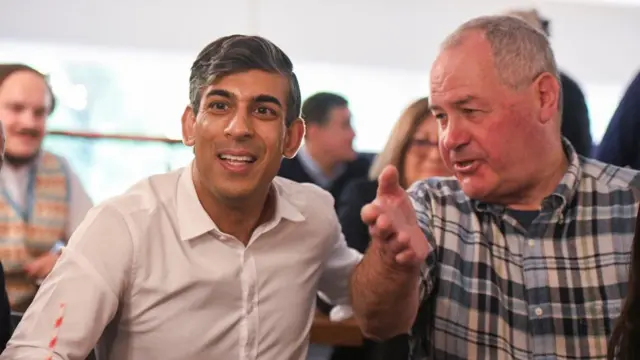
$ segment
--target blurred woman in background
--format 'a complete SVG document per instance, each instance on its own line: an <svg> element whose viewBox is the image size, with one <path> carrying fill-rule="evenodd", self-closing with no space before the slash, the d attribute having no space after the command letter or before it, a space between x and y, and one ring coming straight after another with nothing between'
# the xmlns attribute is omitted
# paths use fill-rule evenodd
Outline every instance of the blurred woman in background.
<svg viewBox="0 0 640 360"><path fill-rule="evenodd" d="M384 148L374 161L371 167L368 179L357 180L351 183L345 190L339 202L338 212L343 232L349 246L364 253L369 243L369 236L367 227L360 218L360 212L363 206L374 200L377 189L377 178L387 165L394 165L398 170L400 177L400 183L405 189L415 182L427 178L437 176L450 176L451 172L442 161L438 147L438 125L430 111L428 98L421 98L409 106L403 113L395 125L389 138Z"/></svg>
<svg viewBox="0 0 640 360"><path fill-rule="evenodd" d="M438 147L438 124L430 111L428 98L421 98L412 104L404 111L395 125L387 142L382 152L377 155L371 167L368 178L353 181L344 190L338 204L338 214L344 236L349 246L363 253L365 253L370 241L367 225L361 219L360 214L362 207L375 199L378 185L377 178L387 165L394 165L398 170L400 177L400 185L405 189L415 182L427 178L437 176L450 176L451 174L442 161ZM344 359L360 359L375 360L408 358L408 340L407 336L402 335L381 343L365 339L362 347L355 348L347 347L339 347L334 350L331 360Z"/></svg>

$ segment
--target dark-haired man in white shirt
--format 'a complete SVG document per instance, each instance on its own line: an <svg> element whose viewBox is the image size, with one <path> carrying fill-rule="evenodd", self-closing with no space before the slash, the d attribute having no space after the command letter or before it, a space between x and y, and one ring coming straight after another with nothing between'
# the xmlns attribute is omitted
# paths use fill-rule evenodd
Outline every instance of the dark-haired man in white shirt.
<svg viewBox="0 0 640 360"><path fill-rule="evenodd" d="M192 66L190 81L190 103L182 117L183 141L194 148L195 159L187 168L145 179L125 193L94 208L74 234L54 270L45 281L0 360L44 359L59 306L65 304L64 320L58 334L54 359L82 360L97 342L100 359L122 360L143 359L182 360L236 359L301 360L306 358L309 330L313 320L316 291L322 291L335 303L348 303L348 277L362 255L347 247L333 208L332 196L314 185L294 183L276 176L283 156L293 158L300 145L305 130L300 115L300 92L290 59L272 43L260 37L235 35L215 40L200 53Z"/></svg>

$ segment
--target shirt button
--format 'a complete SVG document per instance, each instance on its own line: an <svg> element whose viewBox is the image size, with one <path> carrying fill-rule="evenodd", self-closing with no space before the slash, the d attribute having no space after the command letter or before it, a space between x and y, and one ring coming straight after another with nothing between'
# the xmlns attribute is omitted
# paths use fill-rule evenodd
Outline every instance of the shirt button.
<svg viewBox="0 0 640 360"><path fill-rule="evenodd" d="M535 309L535 312L537 316L542 316L543 314L543 310L539 307Z"/></svg>
<svg viewBox="0 0 640 360"><path fill-rule="evenodd" d="M529 247L533 248L535 245L535 241L531 239L528 241Z"/></svg>

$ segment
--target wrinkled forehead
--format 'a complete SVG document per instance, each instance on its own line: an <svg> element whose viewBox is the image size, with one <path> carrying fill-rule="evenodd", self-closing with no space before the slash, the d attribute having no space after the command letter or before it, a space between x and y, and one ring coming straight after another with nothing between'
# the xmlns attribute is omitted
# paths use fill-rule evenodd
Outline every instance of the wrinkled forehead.
<svg viewBox="0 0 640 360"><path fill-rule="evenodd" d="M457 98L470 96L481 97L497 92L501 84L493 60L490 47L467 41L463 43L443 50L433 63L430 74L430 99L433 104L442 101L448 101L452 98Z"/></svg>

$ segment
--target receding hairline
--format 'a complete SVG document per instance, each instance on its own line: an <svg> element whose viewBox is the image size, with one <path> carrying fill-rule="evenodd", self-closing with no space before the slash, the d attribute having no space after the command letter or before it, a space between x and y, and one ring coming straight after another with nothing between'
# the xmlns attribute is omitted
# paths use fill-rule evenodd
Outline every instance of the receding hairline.
<svg viewBox="0 0 640 360"><path fill-rule="evenodd" d="M490 47L493 62L497 72L503 82L513 88L518 88L525 82L533 81L539 75L546 72L551 74L560 82L560 78L554 55L546 35L519 17L510 15L491 15L472 19L462 24L441 43L440 50L442 52L462 45L474 35L480 36Z"/></svg>
<svg viewBox="0 0 640 360"><path fill-rule="evenodd" d="M466 41L473 35L477 35L481 37L485 40L490 44L490 43L486 36L486 32L484 29L477 27L471 28L459 28L449 35L445 39L440 45L440 51L444 51L461 46Z"/></svg>
<svg viewBox="0 0 640 360"><path fill-rule="evenodd" d="M25 79L21 76L31 77L33 79L38 79L38 83L42 85L44 92L48 102L45 107L49 114L51 114L55 108L56 103L54 95L52 90L46 79L45 75L34 69L29 67L25 67L23 68L17 68L5 74L0 79L0 94L7 88L6 84L13 81L19 83Z"/></svg>
<svg viewBox="0 0 640 360"><path fill-rule="evenodd" d="M534 34L546 40L548 38L544 33L516 15L490 15L473 18L467 21L462 24L451 33L445 39L441 44L441 49L451 46L455 46L459 40L463 40L469 33L476 32L481 33L489 41L491 41L491 36L486 36L493 32L503 30L508 27L512 30Z"/></svg>

